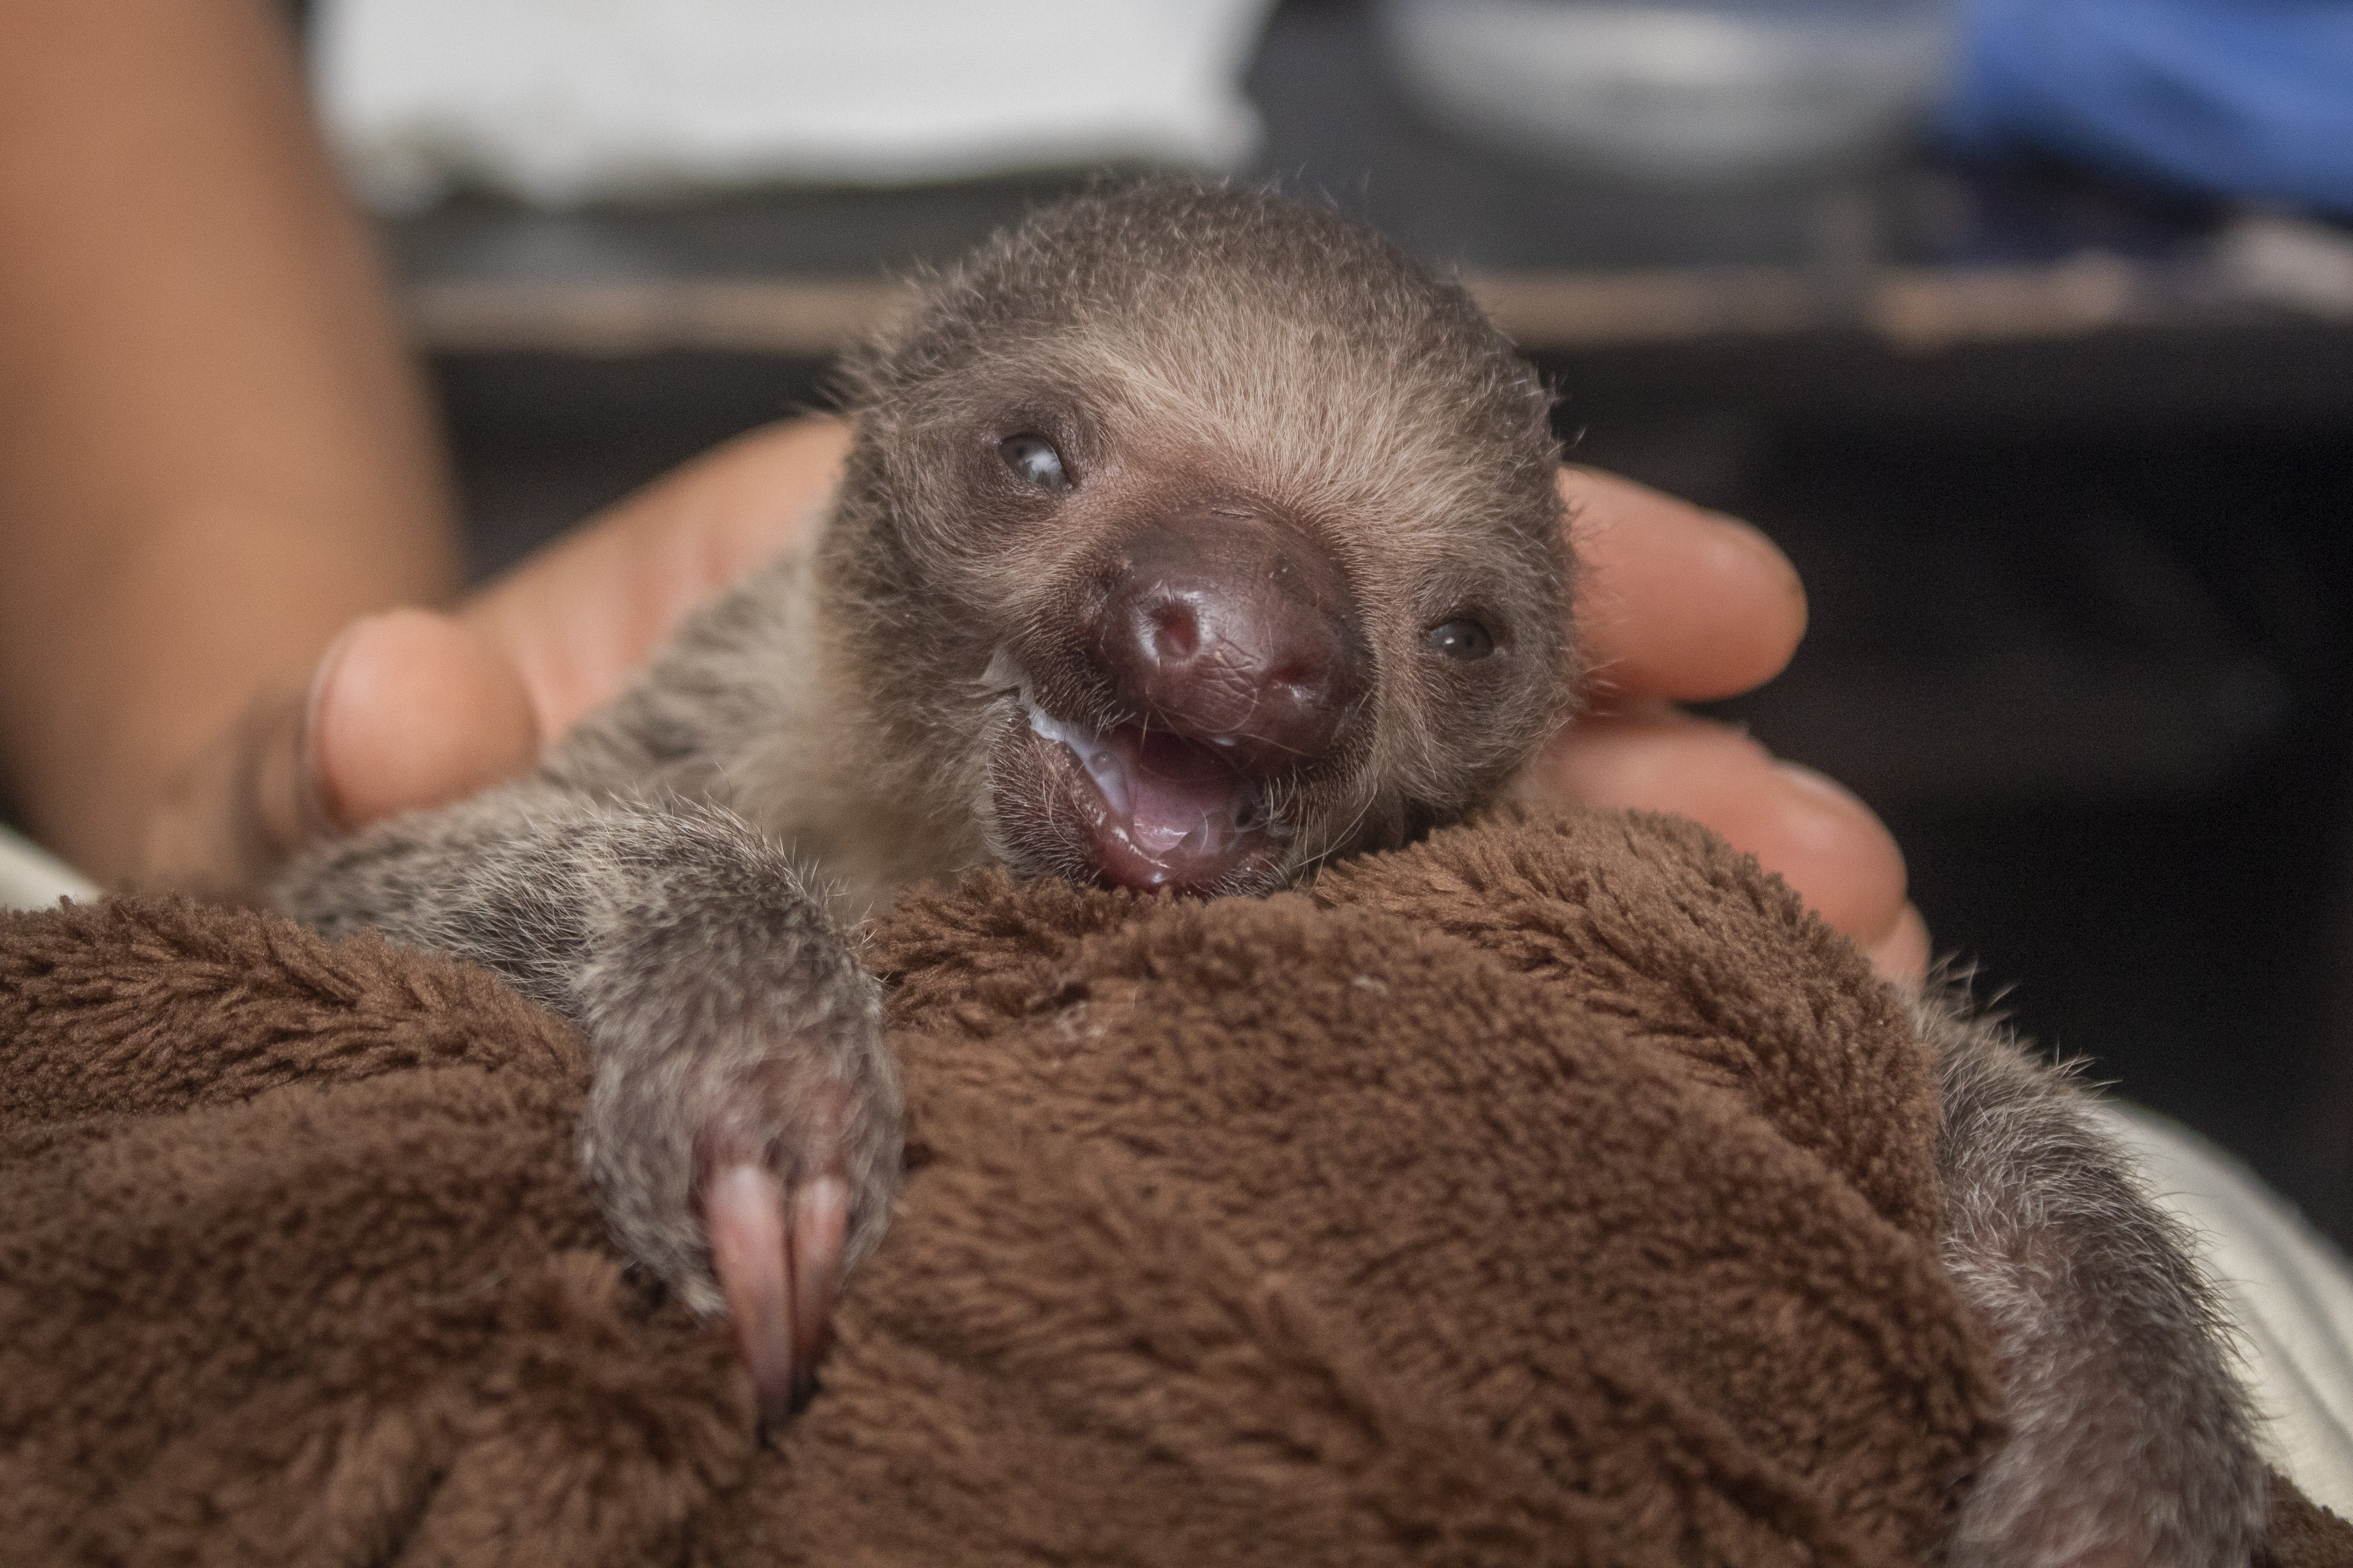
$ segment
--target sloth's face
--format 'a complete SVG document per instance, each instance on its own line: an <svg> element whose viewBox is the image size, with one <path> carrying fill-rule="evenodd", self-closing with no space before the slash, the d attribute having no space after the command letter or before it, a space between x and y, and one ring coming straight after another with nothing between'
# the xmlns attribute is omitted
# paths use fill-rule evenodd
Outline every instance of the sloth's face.
<svg viewBox="0 0 2353 1568"><path fill-rule="evenodd" d="M1018 870L1078 875L1141 890L1261 891L1291 879L1303 828L1330 814L1317 805L1362 770L1371 737L1377 672L1352 584L1327 550L1279 510L1238 493L1195 500L1106 531L1062 572L1054 606L997 647L982 682L1003 710L989 742L987 813L1001 857ZM1076 489L1050 438L1026 430L997 443L1018 484L1056 492ZM1493 656L1493 639L1482 631L1477 654Z"/></svg>
<svg viewBox="0 0 2353 1568"><path fill-rule="evenodd" d="M1356 453L1118 378L1099 360L1082 374L1031 377L993 396L961 396L919 432L928 454L891 502L900 559L914 558L930 603L904 621L938 629L925 663L939 671L938 774L965 780L993 852L1017 872L1202 894L1271 891L1337 853L1397 844L1484 800L1566 714L1568 672L1559 510L1546 474L1535 494L1518 469L1498 479L1481 467L1494 445L1432 438ZM1289 406L1328 430L1351 410L1311 407Z"/></svg>

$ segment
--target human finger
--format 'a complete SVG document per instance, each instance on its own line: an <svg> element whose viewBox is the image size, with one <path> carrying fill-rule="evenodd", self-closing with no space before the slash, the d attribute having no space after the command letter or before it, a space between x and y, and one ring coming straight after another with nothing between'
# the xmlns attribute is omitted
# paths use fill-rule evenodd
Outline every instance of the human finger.
<svg viewBox="0 0 2353 1568"><path fill-rule="evenodd" d="M274 872L307 843L396 813L460 799L528 767L538 748L536 721L519 678L496 649L451 616L420 610L403 610L361 618L341 632L320 660L308 689L270 688L166 787L150 817L131 886L168 889L245 902L260 898Z"/></svg>
<svg viewBox="0 0 2353 1568"><path fill-rule="evenodd" d="M797 546L835 488L849 445L848 426L833 419L807 418L773 425L738 437L673 471L525 559L469 602L460 616L505 656L524 684L543 740L554 740L591 710L609 700L691 609L711 593Z"/></svg>
<svg viewBox="0 0 2353 1568"><path fill-rule="evenodd" d="M1893 837L1872 812L1851 794L1812 770L1775 759L1755 740L1731 728L1655 705L1579 721L1548 745L1514 787L1519 797L1672 813L1701 822L1779 875L1813 908L1867 952L1894 978L1915 978L1926 963L1926 933L1909 934L1905 863Z"/></svg>
<svg viewBox="0 0 2353 1568"><path fill-rule="evenodd" d="M1765 535L1747 524L1599 470L1568 467L1559 476L1571 541L1583 567L1576 605L1581 641L1592 667L1593 695L1603 707L1620 696L1694 701L1727 697L1760 685L1784 668L1806 630L1807 606L1803 587L1791 563Z"/></svg>
<svg viewBox="0 0 2353 1568"><path fill-rule="evenodd" d="M454 616L407 608L362 619L343 632L321 662L309 699L303 760L311 811L329 828L346 831L394 814L458 801L528 769L540 748L538 721L522 678L512 664L484 636Z"/></svg>
<svg viewBox="0 0 2353 1568"><path fill-rule="evenodd" d="M1894 928L1882 940L1862 949L1877 971L1883 976L1915 993L1926 982L1932 953L1930 932L1917 908L1907 902Z"/></svg>
<svg viewBox="0 0 2353 1568"><path fill-rule="evenodd" d="M181 839L169 852L183 867L206 865L206 886L250 888L310 837L458 800L527 770L544 742L610 696L695 602L793 544L803 521L831 489L847 437L837 422L807 419L757 430L672 473L523 563L454 616L413 608L364 618L344 630L321 659L305 702L280 699L246 722L229 752L212 760L173 816ZM207 811L227 826L206 828Z"/></svg>

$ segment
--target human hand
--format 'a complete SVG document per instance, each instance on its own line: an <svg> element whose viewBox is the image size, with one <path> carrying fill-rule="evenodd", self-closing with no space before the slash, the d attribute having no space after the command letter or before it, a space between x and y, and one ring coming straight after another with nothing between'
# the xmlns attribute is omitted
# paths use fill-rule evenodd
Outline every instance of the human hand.
<svg viewBox="0 0 2353 1568"><path fill-rule="evenodd" d="M542 745L608 699L701 597L797 542L833 488L849 436L838 422L807 419L757 430L688 465L524 562L452 615L405 610L354 622L322 659L306 701L283 697L258 714L206 781L183 805L182 819L243 824L227 854L249 887L309 836L451 801L525 770ZM1818 773L1775 760L1751 738L1669 706L1731 695L1771 679L1787 662L1805 629L1804 593L1786 558L1756 531L1611 475L1571 468L1560 479L1585 570L1578 608L1594 669L1591 711L1545 750L1516 786L1516 795L1679 813L1703 822L1781 875L1892 977L1917 982L1927 960L1926 931L1905 900L1904 861L1885 829L1860 802Z"/></svg>
<svg viewBox="0 0 2353 1568"><path fill-rule="evenodd" d="M834 489L849 437L838 421L806 419L759 429L690 462L528 558L450 613L407 608L361 617L343 628L319 659L306 689L270 689L171 784L152 816L128 884L253 900L278 868L308 842L406 811L448 804L527 771L543 745L619 691L628 678L702 597L796 544Z"/></svg>
<svg viewBox="0 0 2353 1568"><path fill-rule="evenodd" d="M1774 757L1744 731L1678 710L1672 704L1732 697L1769 680L1788 664L1804 633L1808 613L1802 586L1787 558L1757 530L1613 475L1572 466L1560 478L1584 574L1578 590L1579 631L1591 663L1588 711L1547 746L1515 785L1515 795L1678 814L1703 823L1781 876L1816 910L1855 942L1885 977L1916 987L1930 956L1926 926L1907 900L1905 862L1891 835L1863 803L1822 774Z"/></svg>

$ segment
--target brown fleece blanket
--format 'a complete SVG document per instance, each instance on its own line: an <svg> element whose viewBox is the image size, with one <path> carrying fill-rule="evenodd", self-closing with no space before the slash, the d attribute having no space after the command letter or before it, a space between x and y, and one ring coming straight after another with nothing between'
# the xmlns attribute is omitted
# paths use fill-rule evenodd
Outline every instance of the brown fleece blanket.
<svg viewBox="0 0 2353 1568"><path fill-rule="evenodd" d="M1852 951L1751 863L1680 821L1593 814L1503 819L1330 872L1309 892L1199 906L982 877L909 896L873 937L910 1096L910 1178L891 1237L853 1281L818 1400L765 1446L723 1328L699 1324L610 1251L570 1152L586 1076L579 1041L478 970L364 940L332 947L274 918L129 901L5 919L0 939L0 1562L164 1563L1915 1563L1932 1559L1959 1479L1999 1433L1998 1396L1984 1352L1936 1264L1928 1068L1895 1006ZM2285 1563L2334 1561L2336 1522L2290 1497L2278 1542Z"/></svg>

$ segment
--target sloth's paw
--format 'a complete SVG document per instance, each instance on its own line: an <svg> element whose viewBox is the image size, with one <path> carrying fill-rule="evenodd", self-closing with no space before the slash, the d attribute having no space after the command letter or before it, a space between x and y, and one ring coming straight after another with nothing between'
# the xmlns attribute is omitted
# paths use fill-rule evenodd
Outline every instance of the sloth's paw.
<svg viewBox="0 0 2353 1568"><path fill-rule="evenodd" d="M800 973L661 987L655 1006L597 1011L588 1026L600 1062L579 1139L584 1165L621 1247L672 1283L699 1311L729 1314L765 1422L779 1421L807 1399L830 1335L832 1312L845 1273L880 1238L899 1179L901 1100L893 1068L881 1045L873 984L852 963L795 965Z"/></svg>

